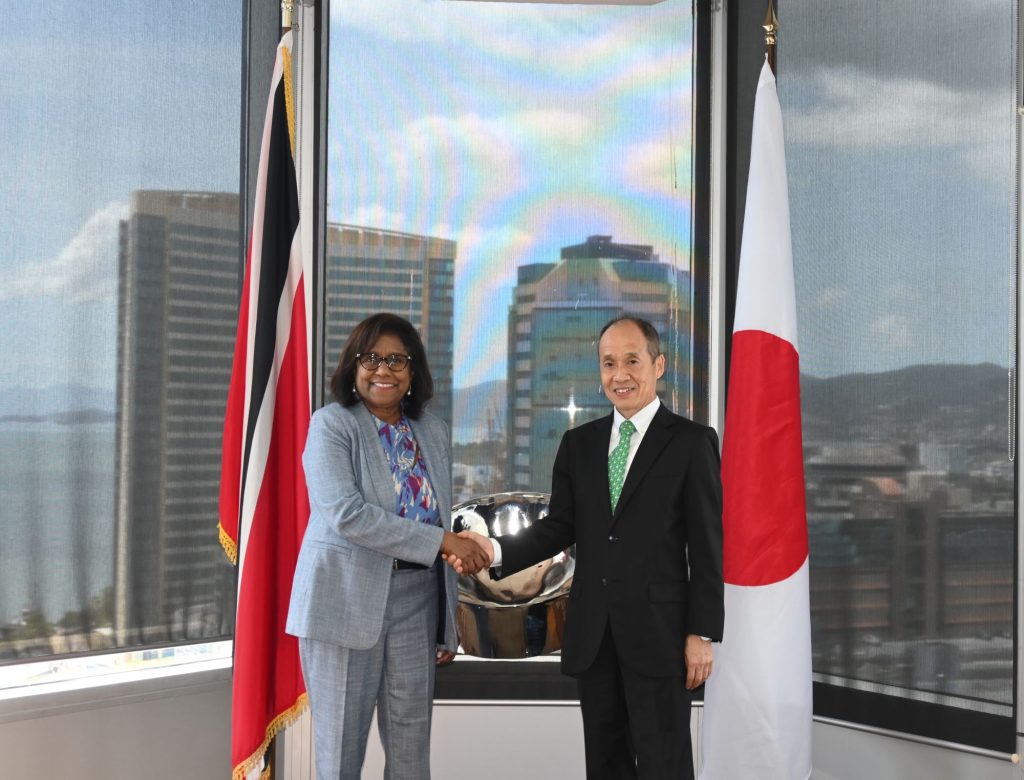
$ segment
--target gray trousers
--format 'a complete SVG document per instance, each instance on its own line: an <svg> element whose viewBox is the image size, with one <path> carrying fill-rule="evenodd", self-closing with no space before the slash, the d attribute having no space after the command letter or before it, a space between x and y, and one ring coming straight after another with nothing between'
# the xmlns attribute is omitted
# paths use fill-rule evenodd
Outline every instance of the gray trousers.
<svg viewBox="0 0 1024 780"><path fill-rule="evenodd" d="M376 705L379 732L385 755L385 780L430 780L429 747L437 640L438 610L437 572L430 569L393 571L382 631L376 645L364 651L299 637L300 657L311 709L318 780L359 780L373 713Z"/></svg>

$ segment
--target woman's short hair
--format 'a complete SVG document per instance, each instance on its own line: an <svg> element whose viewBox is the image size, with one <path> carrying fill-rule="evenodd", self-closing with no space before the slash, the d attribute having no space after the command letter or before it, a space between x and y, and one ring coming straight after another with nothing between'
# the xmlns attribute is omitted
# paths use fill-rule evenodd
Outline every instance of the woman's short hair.
<svg viewBox="0 0 1024 780"><path fill-rule="evenodd" d="M400 339L412 362L406 370L411 371L411 394L403 398L403 413L411 419L418 419L428 401L432 398L434 389L425 349L419 334L411 323L398 315L384 312L372 315L356 325L350 334L341 352L337 367L331 379L330 386L333 395L343 406L350 407L361 401L355 389L355 380L357 369L357 355L367 353L382 335L390 335Z"/></svg>

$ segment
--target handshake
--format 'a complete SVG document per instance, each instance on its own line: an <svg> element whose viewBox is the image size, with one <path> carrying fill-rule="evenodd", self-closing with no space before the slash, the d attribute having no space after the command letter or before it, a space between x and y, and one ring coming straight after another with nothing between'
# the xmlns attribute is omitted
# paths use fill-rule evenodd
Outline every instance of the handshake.
<svg viewBox="0 0 1024 780"><path fill-rule="evenodd" d="M456 534L446 530L440 550L442 559L461 575L470 575L489 567L494 559L494 551L490 540L478 533L470 531L462 531Z"/></svg>

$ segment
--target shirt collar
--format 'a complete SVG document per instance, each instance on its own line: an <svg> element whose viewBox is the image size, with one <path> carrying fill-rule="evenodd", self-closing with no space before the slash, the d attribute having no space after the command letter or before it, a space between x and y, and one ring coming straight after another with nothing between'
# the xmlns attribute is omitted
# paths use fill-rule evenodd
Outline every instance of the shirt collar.
<svg viewBox="0 0 1024 780"><path fill-rule="evenodd" d="M650 403L637 412L630 418L641 438L642 438L661 405L660 399L656 397ZM614 409L613 416L613 431L617 434L620 425L625 419L617 409Z"/></svg>
<svg viewBox="0 0 1024 780"><path fill-rule="evenodd" d="M397 423L393 424L379 418L371 412L371 415L376 423L379 431L388 428L395 430L411 429L409 423L405 415L403 413Z"/></svg>

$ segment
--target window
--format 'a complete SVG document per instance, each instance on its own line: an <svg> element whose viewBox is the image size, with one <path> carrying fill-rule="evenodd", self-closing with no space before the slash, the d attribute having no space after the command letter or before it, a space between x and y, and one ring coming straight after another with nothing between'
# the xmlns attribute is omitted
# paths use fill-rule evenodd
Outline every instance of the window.
<svg viewBox="0 0 1024 780"><path fill-rule="evenodd" d="M693 389L690 347L695 324L692 302L692 23L690 3L670 2L644 7L392 2L334 3L330 30L326 285L332 291L341 279L354 286L344 308L328 300L325 380L330 375L345 337L356 322L382 307L409 317L426 338L432 373L452 395L435 398L431 410L451 417L456 459L488 441L497 466L529 463L530 471L497 474L504 489L548 490L555 446L564 430L608 412L608 402L597 392L596 337L605 321L626 311L650 318L661 330L670 368L660 390L670 405L685 413L704 408L703 388ZM368 267L399 282L416 272L423 284L384 299L379 282L366 285ZM449 309L424 305L439 286L454 298ZM486 489L467 481L456 501ZM398 266L413 259L416 271Z"/></svg>
<svg viewBox="0 0 1024 780"><path fill-rule="evenodd" d="M1009 327L1014 289L1014 3L907 2L888 6L882 26L874 9L851 2L822 5L800 0L786 4L786 29L781 41L779 90L786 127L800 337L810 551L813 646L817 712L846 719L881 718L876 725L1007 751L1012 750L1014 571L1012 556L1015 483L1008 453L1015 445L1007 378L1016 350ZM885 696L890 706L861 706L872 697ZM958 17L956 35L943 20Z"/></svg>
<svg viewBox="0 0 1024 780"><path fill-rule="evenodd" d="M436 396L430 409L451 421L457 501L502 490L548 491L555 450L563 431L611 411L599 388L596 341L604 322L627 311L650 319L661 333L669 367L658 389L671 408L707 422L706 366L695 366L695 344L707 352L706 302L695 301L695 279L706 275L706 258L694 257L694 22L691 3L678 0L635 6L360 0L331 5L328 76L326 287L351 278L355 286L345 309L327 299L326 379L353 324L379 309L390 309L411 319L425 336L432 373L451 394ZM363 267L399 276L398 260L415 259L423 287L386 301L365 279ZM452 296L449 309L433 307L438 286ZM351 252L337 250L341 235L351 235Z"/></svg>
<svg viewBox="0 0 1024 780"><path fill-rule="evenodd" d="M43 681L79 669L132 667L142 661L164 663L172 645L230 638L234 619L233 572L220 551L216 531L221 427L236 324L240 261L238 185L242 2L214 4L195 25L194 5L173 0L130 4L59 2L27 9L0 33L12 70L2 89L4 112L3 258L0 315L4 360L0 389L0 662L12 663L121 649L159 648L86 664L8 666L0 684ZM207 657L221 649L186 651L188 657Z"/></svg>

